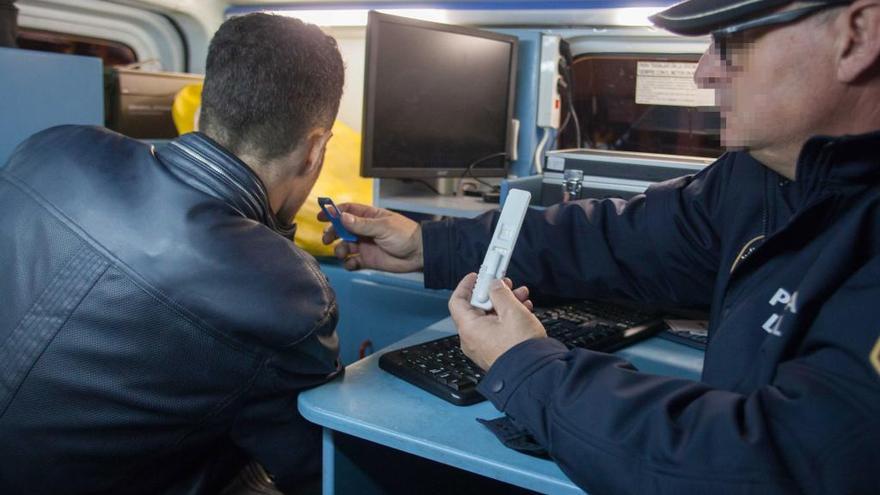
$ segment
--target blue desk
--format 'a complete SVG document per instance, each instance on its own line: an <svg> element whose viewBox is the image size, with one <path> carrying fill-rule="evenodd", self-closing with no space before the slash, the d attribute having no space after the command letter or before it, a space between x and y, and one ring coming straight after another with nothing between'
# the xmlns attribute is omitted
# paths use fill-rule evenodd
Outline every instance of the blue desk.
<svg viewBox="0 0 880 495"><path fill-rule="evenodd" d="M546 493L579 494L584 493L570 481L553 462L534 458L506 448L474 418L496 418L501 414L488 402L466 407L454 406L382 371L377 365L381 351L348 367L344 377L300 395L299 408L304 417L324 428L324 494L340 493L336 470L336 449L334 432L338 432L523 488ZM702 368L703 352L664 340L653 338L618 352L642 371L697 379ZM385 349L389 350L448 335L455 332L451 319L447 318ZM421 491L418 487L411 487L413 493Z"/></svg>

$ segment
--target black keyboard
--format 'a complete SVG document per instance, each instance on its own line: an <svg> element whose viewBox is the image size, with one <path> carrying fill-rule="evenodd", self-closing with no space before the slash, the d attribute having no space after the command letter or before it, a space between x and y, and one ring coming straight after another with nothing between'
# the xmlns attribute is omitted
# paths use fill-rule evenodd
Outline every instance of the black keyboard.
<svg viewBox="0 0 880 495"><path fill-rule="evenodd" d="M611 352L651 336L664 327L658 313L636 310L603 302L583 301L573 304L550 308L536 309L535 314L543 324L549 336L557 339L570 348L578 347L605 352ZM485 400L475 388L483 376L483 370L464 355L460 348L458 335L443 338L385 353L379 359L380 368L435 395L456 405L469 405Z"/></svg>

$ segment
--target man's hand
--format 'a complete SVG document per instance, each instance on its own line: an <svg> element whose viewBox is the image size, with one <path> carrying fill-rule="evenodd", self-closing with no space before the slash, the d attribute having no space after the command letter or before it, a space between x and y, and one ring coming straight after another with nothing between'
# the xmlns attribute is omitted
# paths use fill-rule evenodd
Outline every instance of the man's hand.
<svg viewBox="0 0 880 495"><path fill-rule="evenodd" d="M344 261L344 267L348 270L355 270L363 268L369 268L398 273L418 271L424 268L421 229L419 224L399 214L375 207L354 203L343 203L337 206L342 213L341 220L346 229L360 238L357 243L341 242L334 248L334 255ZM338 237L331 223L324 231L322 238L323 244L330 244ZM322 210L317 217L319 221L328 222L328 218Z"/></svg>
<svg viewBox="0 0 880 495"><path fill-rule="evenodd" d="M488 370L501 355L519 343L529 339L546 337L546 332L540 322L532 313L533 305L528 299L528 289L524 286L511 291L512 283L507 277L503 281L496 280L492 282L489 295L495 308L493 312L487 312L471 306L470 301L477 277L476 273L469 273L459 284L452 295L449 304L450 312L460 335L462 349L466 355L484 370Z"/></svg>

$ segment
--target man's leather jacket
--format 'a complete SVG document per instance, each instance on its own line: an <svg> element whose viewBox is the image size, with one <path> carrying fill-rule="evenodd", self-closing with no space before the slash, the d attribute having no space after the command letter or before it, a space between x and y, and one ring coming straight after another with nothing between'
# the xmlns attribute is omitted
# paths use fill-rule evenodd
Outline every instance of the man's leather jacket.
<svg viewBox="0 0 880 495"><path fill-rule="evenodd" d="M23 143L0 172L0 451L0 493L214 493L246 458L255 458L273 475L281 488L288 488L320 468L319 430L297 414L297 392L326 381L338 373L335 296L315 260L288 240L293 229L279 224L270 210L265 187L247 166L201 133L188 134L157 149L97 127L64 126L41 132Z"/></svg>

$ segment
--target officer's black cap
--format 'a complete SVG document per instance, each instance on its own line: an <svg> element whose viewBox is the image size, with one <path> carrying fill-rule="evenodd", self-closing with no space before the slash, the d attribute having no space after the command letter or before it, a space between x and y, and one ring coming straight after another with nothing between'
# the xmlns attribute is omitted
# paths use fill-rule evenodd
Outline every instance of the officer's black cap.
<svg viewBox="0 0 880 495"><path fill-rule="evenodd" d="M716 30L754 18L794 2L790 0L686 0L673 6L650 17L651 21L657 26L677 34L688 35L704 35ZM840 0L827 0L809 3L840 3Z"/></svg>

